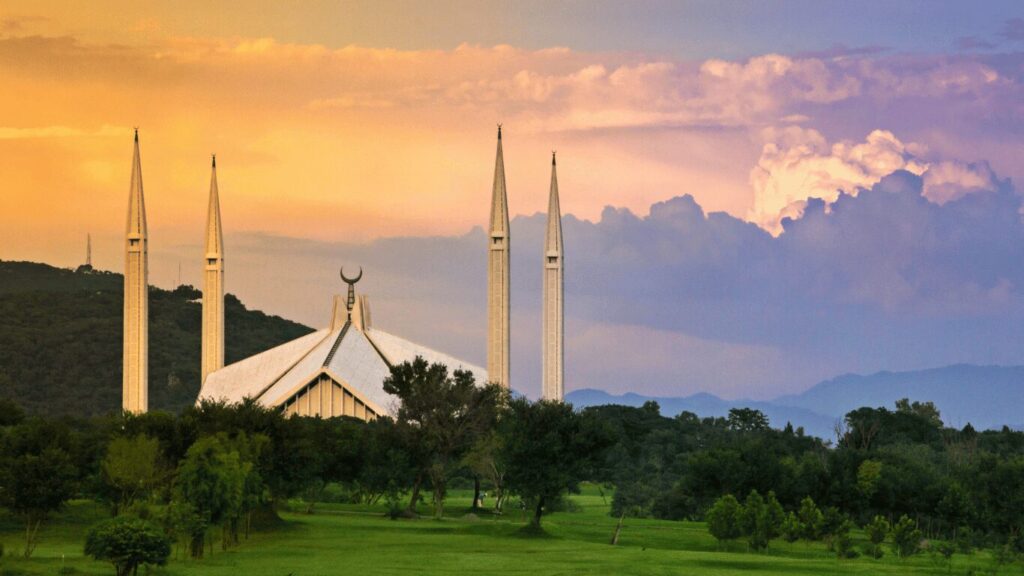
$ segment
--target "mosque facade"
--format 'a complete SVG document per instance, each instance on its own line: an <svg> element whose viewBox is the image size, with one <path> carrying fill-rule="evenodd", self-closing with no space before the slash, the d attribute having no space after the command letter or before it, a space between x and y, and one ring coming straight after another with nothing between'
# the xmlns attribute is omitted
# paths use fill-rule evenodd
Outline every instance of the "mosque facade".
<svg viewBox="0 0 1024 576"><path fill-rule="evenodd" d="M488 243L487 370L377 328L372 321L368 295L355 293L362 271L350 279L341 270L341 278L348 286L347 296L335 295L331 315L323 328L235 363L224 366L225 317L224 312L224 245L215 156L213 160L203 261L202 338L202 383L198 401L240 402L247 398L290 415L320 417L350 416L366 420L394 413L394 399L382 389L394 366L421 357L431 363L441 363L450 369L471 371L477 381L510 386L510 230L500 125L492 191ZM148 307L147 296L148 243L138 138L136 131L126 237L125 299L124 312L123 404L125 411L144 412L148 409ZM561 216L553 155L546 241L544 251L542 351L543 357L542 391L544 399L563 400L563 277Z"/></svg>

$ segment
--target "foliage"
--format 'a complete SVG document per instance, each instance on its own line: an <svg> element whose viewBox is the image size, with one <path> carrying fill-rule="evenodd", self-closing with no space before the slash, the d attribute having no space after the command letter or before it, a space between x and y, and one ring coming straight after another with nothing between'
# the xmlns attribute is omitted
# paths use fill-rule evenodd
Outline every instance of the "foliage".
<svg viewBox="0 0 1024 576"><path fill-rule="evenodd" d="M800 503L800 507L797 514L800 523L801 537L805 540L816 540L821 536L821 532L824 519L822 514L811 497L807 495Z"/></svg>
<svg viewBox="0 0 1024 576"><path fill-rule="evenodd" d="M498 411L506 400L507 393L498 385L477 386L473 375L470 371L456 370L450 376L446 367L440 364L429 364L421 356L391 368L391 375L383 382L384 391L397 397L400 402L396 416L396 423L418 439L420 451L423 456L421 473L429 477L433 491L436 518L442 518L447 480L451 473L462 464L462 460L478 440L496 425Z"/></svg>
<svg viewBox="0 0 1024 576"><path fill-rule="evenodd" d="M917 528L915 523L908 517L904 515L891 528L892 541L893 550L899 558L903 558L913 555L918 551L922 537L921 531Z"/></svg>
<svg viewBox="0 0 1024 576"><path fill-rule="evenodd" d="M139 498L143 498L161 481L162 473L159 467L159 441L144 435L140 435L129 438L119 437L112 440L107 447L107 452L101 464L102 479L112 491L114 515L128 508Z"/></svg>
<svg viewBox="0 0 1024 576"><path fill-rule="evenodd" d="M0 262L0 351L0 398L15 399L30 414L89 416L115 413L121 409L121 375L123 275L101 271L74 271L28 262ZM201 293L184 285L173 292L150 286L150 347L150 409L179 411L195 402L200 383ZM225 359L229 364L313 331L309 327L247 309L234 295L225 295L225 312L229 335L226 341Z"/></svg>
<svg viewBox="0 0 1024 576"><path fill-rule="evenodd" d="M242 508L247 467L242 461L237 451L232 450L220 436L203 437L190 447L178 470L175 498L177 502L189 505L201 522L191 523L198 529L191 534L190 550L193 557L202 558L205 547L205 527L211 525L217 525L237 515Z"/></svg>
<svg viewBox="0 0 1024 576"><path fill-rule="evenodd" d="M717 500L705 516L709 533L716 538L720 544L738 538L743 532L742 518L745 514L745 509L733 495L727 494Z"/></svg>
<svg viewBox="0 0 1024 576"><path fill-rule="evenodd" d="M33 419L6 431L0 444L0 505L20 517L25 527L25 541L24 556L29 558L35 548L40 528L48 516L53 512L59 510L74 493L78 478L78 472L68 451L73 449L68 438L68 431L60 425Z"/></svg>
<svg viewBox="0 0 1024 576"><path fill-rule="evenodd" d="M502 436L500 457L506 470L506 482L509 490L518 495L534 509L530 525L539 530L545 505L555 501L566 492L574 492L592 469L608 443L609 438L596 419L586 413L575 413L569 404L545 400L531 402L523 397L508 402L508 411L499 420L499 429Z"/></svg>
<svg viewBox="0 0 1024 576"><path fill-rule="evenodd" d="M780 528L780 532L783 538L786 542L793 543L800 539L802 532L802 525L794 512L789 512L786 516Z"/></svg>
<svg viewBox="0 0 1024 576"><path fill-rule="evenodd" d="M871 522L864 526L864 530L869 540L869 544L866 553L873 558L881 558L884 554L882 546L890 530L890 524L883 516L876 515Z"/></svg>
<svg viewBox="0 0 1024 576"><path fill-rule="evenodd" d="M123 516L103 522L89 530L86 539L84 550L86 554L98 560L106 560L114 565L117 576L127 576L136 574L140 565L165 565L171 550L169 539L159 528L148 522L137 518Z"/></svg>
<svg viewBox="0 0 1024 576"><path fill-rule="evenodd" d="M859 555L853 546L853 541L850 533L853 527L852 521L846 519L835 530L833 536L833 548L838 558L842 559L855 558Z"/></svg>

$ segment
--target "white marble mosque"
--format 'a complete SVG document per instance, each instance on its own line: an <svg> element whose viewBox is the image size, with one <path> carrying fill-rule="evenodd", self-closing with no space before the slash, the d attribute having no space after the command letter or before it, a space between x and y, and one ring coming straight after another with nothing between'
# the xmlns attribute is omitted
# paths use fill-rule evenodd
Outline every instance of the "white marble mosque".
<svg viewBox="0 0 1024 576"><path fill-rule="evenodd" d="M382 388L392 366L421 357L430 362L472 372L477 382L493 382L509 388L510 250L509 220L501 132L499 127L488 240L487 370L377 328L372 322L368 295L356 294L355 285L362 276L362 269L352 278L341 271L341 279L348 284L347 296L335 295L330 320L322 329L224 367L225 312L224 303L225 254L215 156L212 165L203 266L202 333L202 385L198 400L236 402L249 398L290 415L325 417L350 416L366 420L392 413L394 401ZM123 381L123 408L134 413L148 410L148 301L147 297L148 241L138 137L137 131L135 135L126 242ZM553 154L547 232L543 256L542 398L561 401L564 395L563 316L563 242L555 160Z"/></svg>

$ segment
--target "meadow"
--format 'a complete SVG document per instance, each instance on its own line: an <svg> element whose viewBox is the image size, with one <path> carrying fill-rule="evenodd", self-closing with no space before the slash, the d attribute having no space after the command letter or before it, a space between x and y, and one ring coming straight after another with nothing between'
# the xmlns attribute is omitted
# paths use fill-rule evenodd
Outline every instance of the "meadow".
<svg viewBox="0 0 1024 576"><path fill-rule="evenodd" d="M609 544L618 520L609 515L610 496L587 484L581 494L571 496L571 511L553 513L544 520L545 535L528 535L522 532L527 520L513 500L503 516L466 514L472 496L466 491L453 491L448 504L449 514L442 520L431 519L425 507L423 519L387 519L382 506L319 503L312 514L303 513L298 502L294 511L282 513L283 523L272 530L259 531L232 550L222 552L219 545L203 560L187 559L184 546L177 546L167 566L149 570L149 574L244 575L391 574L449 574L458 573L551 575L560 574L697 574L701 575L962 574L1024 574L1024 566L1017 564L998 566L989 551L954 556L951 563L926 552L900 561L889 552L880 561L864 557L839 560L820 543L774 541L766 553L749 552L742 541L731 542L725 550L709 535L703 523L626 518L616 547ZM6 547L0 566L0 575L113 574L112 566L82 556L83 536L90 525L108 516L106 509L90 501L73 501L45 526L41 541L31 560L19 557L23 527L9 515L0 516L0 540ZM858 545L863 543L862 534L856 533Z"/></svg>

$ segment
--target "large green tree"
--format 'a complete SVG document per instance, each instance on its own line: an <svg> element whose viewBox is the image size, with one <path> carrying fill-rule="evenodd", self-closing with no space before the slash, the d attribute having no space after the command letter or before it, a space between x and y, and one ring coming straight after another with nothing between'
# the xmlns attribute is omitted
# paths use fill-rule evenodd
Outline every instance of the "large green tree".
<svg viewBox="0 0 1024 576"><path fill-rule="evenodd" d="M502 387L494 385L478 386L470 371L456 370L450 374L445 366L437 363L429 364L420 356L411 361L392 367L390 376L383 382L384 390L400 399L395 421L417 438L421 452L421 474L429 478L433 492L435 517L440 518L443 514L448 476L457 468L463 466L463 459L477 441L494 426L499 408L504 404L506 395Z"/></svg>
<svg viewBox="0 0 1024 576"><path fill-rule="evenodd" d="M554 502L565 493L577 491L580 482L592 473L609 441L609 435L596 419L573 411L572 406L561 402L544 400L531 402L523 397L510 401L508 412L498 421L502 438L500 453L506 469L506 482L509 490L520 496L533 510L531 526L539 530L545 505Z"/></svg>
<svg viewBox="0 0 1024 576"><path fill-rule="evenodd" d="M204 557L205 541L208 526L221 525L241 509L244 500L246 470L238 452L232 450L222 438L215 436L200 438L190 449L178 469L174 499L190 508L200 521L195 523L189 544L191 555L195 558Z"/></svg>

